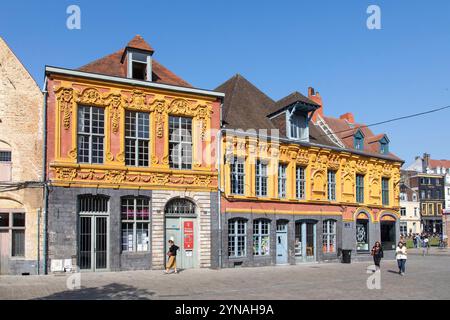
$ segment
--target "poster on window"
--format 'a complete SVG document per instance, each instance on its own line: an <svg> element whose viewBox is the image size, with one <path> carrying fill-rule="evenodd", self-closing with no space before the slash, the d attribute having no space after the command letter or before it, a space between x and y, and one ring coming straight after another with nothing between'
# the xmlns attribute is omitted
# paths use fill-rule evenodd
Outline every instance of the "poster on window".
<svg viewBox="0 0 450 320"><path fill-rule="evenodd" d="M185 221L184 224L184 249L187 250L193 250L194 242L194 229L193 222L191 221Z"/></svg>

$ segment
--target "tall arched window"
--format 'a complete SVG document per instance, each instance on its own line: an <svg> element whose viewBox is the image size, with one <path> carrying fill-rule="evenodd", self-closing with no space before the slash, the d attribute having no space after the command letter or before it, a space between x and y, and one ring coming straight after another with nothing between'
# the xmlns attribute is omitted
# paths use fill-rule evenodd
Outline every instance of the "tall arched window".
<svg viewBox="0 0 450 320"><path fill-rule="evenodd" d="M176 216L183 215L195 215L196 211L196 207L194 203L191 201L187 199L183 198L177 198L170 200L167 204L165 208L165 214L168 215L172 215Z"/></svg>

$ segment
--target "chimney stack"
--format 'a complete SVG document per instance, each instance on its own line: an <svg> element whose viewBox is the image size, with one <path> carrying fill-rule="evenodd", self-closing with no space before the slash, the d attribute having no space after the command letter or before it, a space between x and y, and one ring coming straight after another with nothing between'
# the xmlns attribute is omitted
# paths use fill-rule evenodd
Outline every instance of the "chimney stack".
<svg viewBox="0 0 450 320"><path fill-rule="evenodd" d="M355 123L353 114L349 112L347 113L346 113L340 116L340 119L345 120L346 120L350 123L353 124Z"/></svg>
<svg viewBox="0 0 450 320"><path fill-rule="evenodd" d="M423 173L427 173L427 169L429 166L430 154L426 153L423 154L422 165L422 169Z"/></svg>
<svg viewBox="0 0 450 320"><path fill-rule="evenodd" d="M314 114L312 120L315 124L317 121L318 115L320 115L323 119L323 105L322 98L319 93L320 92L315 92L315 89L311 87L309 87L308 90L308 98L319 105L321 106L314 112Z"/></svg>

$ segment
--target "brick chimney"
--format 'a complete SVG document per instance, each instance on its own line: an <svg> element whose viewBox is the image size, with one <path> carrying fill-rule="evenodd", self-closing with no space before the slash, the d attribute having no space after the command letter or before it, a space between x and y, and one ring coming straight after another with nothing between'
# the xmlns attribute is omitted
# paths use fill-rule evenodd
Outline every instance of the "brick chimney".
<svg viewBox="0 0 450 320"><path fill-rule="evenodd" d="M423 173L427 173L427 168L429 167L430 155L431 154L425 153L423 154L422 163L422 169Z"/></svg>
<svg viewBox="0 0 450 320"><path fill-rule="evenodd" d="M315 89L311 87L309 87L308 90L308 98L319 105L320 105L320 109L319 107L314 113L312 120L315 124L317 120L317 115L320 115L323 119L323 105L322 98L319 93L320 92L315 92Z"/></svg>
<svg viewBox="0 0 450 320"><path fill-rule="evenodd" d="M353 114L349 112L347 113L346 113L340 116L339 118L343 120L347 120L348 122L353 124L354 123L355 123Z"/></svg>

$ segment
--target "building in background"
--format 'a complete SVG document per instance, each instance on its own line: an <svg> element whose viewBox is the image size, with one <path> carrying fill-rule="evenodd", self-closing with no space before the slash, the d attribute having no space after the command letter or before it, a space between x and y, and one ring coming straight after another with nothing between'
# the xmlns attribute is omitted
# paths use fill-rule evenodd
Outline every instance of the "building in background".
<svg viewBox="0 0 450 320"><path fill-rule="evenodd" d="M406 237L412 234L421 234L422 232L421 216L420 209L420 204L418 192L411 188L408 183L407 174L402 169L401 174L400 197L400 234Z"/></svg>
<svg viewBox="0 0 450 320"><path fill-rule="evenodd" d="M43 96L37 84L20 61L14 54L2 38L0 38L0 274L36 274L40 272L42 255L42 244L44 240L42 227L43 185Z"/></svg>
<svg viewBox="0 0 450 320"><path fill-rule="evenodd" d="M222 232L219 258L223 267L289 264L318 261L335 260L339 257L341 249L352 250L355 259L370 259L370 250L375 241L380 241L387 251L394 249L399 237L399 196L400 168L403 161L389 151L389 140L386 135L376 135L368 128L355 122L349 113L338 118L324 117L321 96L310 87L308 97L295 92L277 101L273 100L240 75L236 75L215 89L225 94L223 113L223 144L220 158L220 187L223 194L220 205Z"/></svg>
<svg viewBox="0 0 450 320"><path fill-rule="evenodd" d="M449 189L447 180L448 180L448 169L440 166L441 160L432 160L429 154L424 153L423 157L416 157L413 163L406 168L407 175L411 188L419 193L422 223L424 232L429 233L435 233L440 234L443 230L442 226L443 222L442 216L446 201L446 195ZM441 163L445 163L444 159Z"/></svg>
<svg viewBox="0 0 450 320"><path fill-rule="evenodd" d="M49 183L48 258L50 271L63 271L76 267L88 271L146 269L162 269L165 265L168 239L173 239L180 248L177 258L178 268L214 267L211 251L211 232L217 228L217 170L215 166L215 134L220 126L221 101L224 94L206 90L196 89L156 61L153 48L140 36L136 36L122 49L75 70L46 66L48 115L47 122L47 168Z"/></svg>

